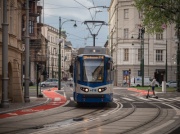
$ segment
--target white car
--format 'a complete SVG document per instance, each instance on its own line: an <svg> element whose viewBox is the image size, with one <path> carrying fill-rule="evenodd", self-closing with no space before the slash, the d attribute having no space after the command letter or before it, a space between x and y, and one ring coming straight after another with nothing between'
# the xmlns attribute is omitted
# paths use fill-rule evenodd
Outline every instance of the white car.
<svg viewBox="0 0 180 134"><path fill-rule="evenodd" d="M177 87L177 82L175 81L169 81L166 83L166 87L175 87L173 88Z"/></svg>
<svg viewBox="0 0 180 134"><path fill-rule="evenodd" d="M43 87L57 87L58 85L58 79L54 78L49 78L51 79L47 79L47 80L40 83L40 86Z"/></svg>

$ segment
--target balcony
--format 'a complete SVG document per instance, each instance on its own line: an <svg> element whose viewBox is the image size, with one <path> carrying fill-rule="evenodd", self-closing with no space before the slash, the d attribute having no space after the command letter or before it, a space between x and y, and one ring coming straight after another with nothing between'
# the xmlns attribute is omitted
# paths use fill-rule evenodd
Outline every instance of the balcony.
<svg viewBox="0 0 180 134"><path fill-rule="evenodd" d="M30 49L33 49L36 50L34 49L39 50L41 49L41 39L31 39L30 42Z"/></svg>
<svg viewBox="0 0 180 134"><path fill-rule="evenodd" d="M41 6L37 6L37 13L41 14L42 10L43 7Z"/></svg>
<svg viewBox="0 0 180 134"><path fill-rule="evenodd" d="M38 62L38 63L42 63L43 64L44 62L45 64L48 59L46 55L40 55L36 54L31 56L31 61Z"/></svg>

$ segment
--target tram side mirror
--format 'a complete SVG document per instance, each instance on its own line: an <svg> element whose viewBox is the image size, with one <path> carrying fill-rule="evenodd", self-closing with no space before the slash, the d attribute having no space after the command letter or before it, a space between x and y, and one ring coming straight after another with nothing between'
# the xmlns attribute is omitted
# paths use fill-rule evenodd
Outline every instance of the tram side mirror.
<svg viewBox="0 0 180 134"><path fill-rule="evenodd" d="M73 65L70 65L69 72L72 73L73 73Z"/></svg>

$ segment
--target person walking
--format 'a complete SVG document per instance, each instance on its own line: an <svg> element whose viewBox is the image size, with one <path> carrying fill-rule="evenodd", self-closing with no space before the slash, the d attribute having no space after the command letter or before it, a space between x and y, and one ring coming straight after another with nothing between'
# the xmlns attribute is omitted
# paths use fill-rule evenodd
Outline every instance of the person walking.
<svg viewBox="0 0 180 134"><path fill-rule="evenodd" d="M156 79L154 77L151 83L152 90L154 97L155 95L155 87Z"/></svg>

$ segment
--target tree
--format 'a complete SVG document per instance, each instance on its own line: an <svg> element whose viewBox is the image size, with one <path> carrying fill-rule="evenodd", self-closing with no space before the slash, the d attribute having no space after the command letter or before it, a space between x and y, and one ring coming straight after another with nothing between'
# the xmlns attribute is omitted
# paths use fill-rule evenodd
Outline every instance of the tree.
<svg viewBox="0 0 180 134"><path fill-rule="evenodd" d="M160 32L164 31L163 30L162 26L164 25L175 24L176 31L177 37L177 56L177 73L176 71L177 78L176 76L177 82L177 91L180 92L180 42L179 44L180 40L180 0L133 0L135 1L135 5L139 11L143 13L143 26L146 27L146 31L149 31L149 33Z"/></svg>
<svg viewBox="0 0 180 134"><path fill-rule="evenodd" d="M177 30L180 25L180 0L135 0L135 5L140 12L142 12L143 16L143 26L145 26L147 31L151 33L156 32L162 32L163 30L162 26L166 24L167 25L171 24L175 24Z"/></svg>

